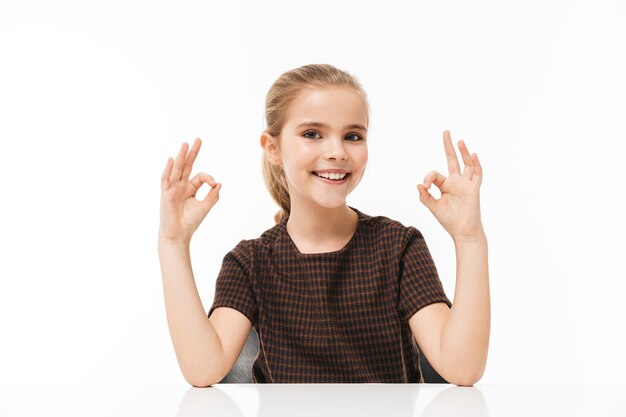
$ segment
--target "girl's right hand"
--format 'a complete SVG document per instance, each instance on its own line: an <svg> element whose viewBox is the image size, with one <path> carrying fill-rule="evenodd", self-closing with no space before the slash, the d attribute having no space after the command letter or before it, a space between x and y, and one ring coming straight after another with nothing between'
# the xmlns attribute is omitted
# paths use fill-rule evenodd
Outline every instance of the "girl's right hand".
<svg viewBox="0 0 626 417"><path fill-rule="evenodd" d="M184 142L175 161L169 157L161 179L161 198L159 238L173 243L189 243L193 234L213 206L218 201L221 184L215 182L211 176L205 173L198 173L189 181L190 174L201 145L201 139L196 139L190 151L188 153L188 144ZM212 188L204 199L200 201L194 197L204 182Z"/></svg>

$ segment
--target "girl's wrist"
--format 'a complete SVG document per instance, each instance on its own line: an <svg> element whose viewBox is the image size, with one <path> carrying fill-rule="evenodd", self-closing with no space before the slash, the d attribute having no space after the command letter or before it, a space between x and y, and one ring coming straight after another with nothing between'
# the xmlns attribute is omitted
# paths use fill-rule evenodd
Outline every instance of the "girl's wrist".
<svg viewBox="0 0 626 417"><path fill-rule="evenodd" d="M187 238L173 238L164 236L159 233L158 241L158 245L159 249L188 249L190 246L191 237Z"/></svg>
<svg viewBox="0 0 626 417"><path fill-rule="evenodd" d="M459 236L452 236L453 242L454 240L455 245L480 244L486 244L487 240L486 235L483 230L482 230L474 234Z"/></svg>

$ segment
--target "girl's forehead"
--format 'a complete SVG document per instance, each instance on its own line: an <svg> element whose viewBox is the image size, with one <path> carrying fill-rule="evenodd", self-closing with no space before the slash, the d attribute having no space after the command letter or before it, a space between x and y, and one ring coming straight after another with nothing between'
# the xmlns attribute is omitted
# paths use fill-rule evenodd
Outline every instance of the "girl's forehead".
<svg viewBox="0 0 626 417"><path fill-rule="evenodd" d="M351 88L345 87L328 87L326 88L311 88L303 90L293 102L290 107L287 118L287 124L292 124L297 125L301 123L310 121L315 122L320 122L328 124L360 124L367 126L368 117L366 104L359 92Z"/></svg>

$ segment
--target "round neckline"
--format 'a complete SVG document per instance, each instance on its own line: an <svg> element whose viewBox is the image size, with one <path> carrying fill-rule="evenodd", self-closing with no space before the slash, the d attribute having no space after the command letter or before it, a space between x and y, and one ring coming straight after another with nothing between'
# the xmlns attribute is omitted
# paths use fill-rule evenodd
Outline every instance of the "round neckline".
<svg viewBox="0 0 626 417"><path fill-rule="evenodd" d="M354 241L355 241L361 227L360 227L362 222L365 218L362 213L358 210L350 206L347 206L356 213L358 217L357 222L357 226L353 234L348 242L341 248L337 250L333 251L326 252L308 253L303 253L300 251L288 232L286 226L288 218L284 219L282 223L282 228L292 252L301 257L319 257L337 255L342 253L348 250L352 246Z"/></svg>

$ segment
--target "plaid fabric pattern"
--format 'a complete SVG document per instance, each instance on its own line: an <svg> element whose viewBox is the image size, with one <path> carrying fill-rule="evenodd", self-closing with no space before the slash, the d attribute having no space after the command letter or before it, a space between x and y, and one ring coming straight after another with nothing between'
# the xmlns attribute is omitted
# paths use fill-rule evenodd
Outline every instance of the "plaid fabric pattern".
<svg viewBox="0 0 626 417"><path fill-rule="evenodd" d="M352 208L359 216L358 226L350 242L343 248L335 252L314 254L301 254L288 234L285 220L265 232L258 239L244 240L225 256L217 279L214 302L208 314L218 307L235 308L250 319L259 336L259 354L253 366L253 381L258 382L291 383L384 383L423 382L419 364L419 354L407 320L421 308L433 303L442 302L452 306L444 292L433 261L422 235L417 229L382 216L372 217Z"/></svg>

